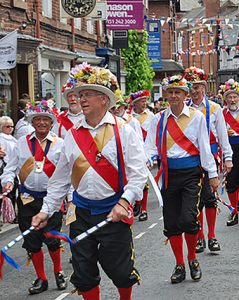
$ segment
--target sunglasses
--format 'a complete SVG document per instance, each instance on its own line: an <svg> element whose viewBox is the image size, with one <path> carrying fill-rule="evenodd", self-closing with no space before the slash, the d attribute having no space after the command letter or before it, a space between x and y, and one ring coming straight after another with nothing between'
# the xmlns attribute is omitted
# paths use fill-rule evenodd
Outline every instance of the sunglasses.
<svg viewBox="0 0 239 300"><path fill-rule="evenodd" d="M10 125L7 125L3 127L7 128L14 128L14 126Z"/></svg>

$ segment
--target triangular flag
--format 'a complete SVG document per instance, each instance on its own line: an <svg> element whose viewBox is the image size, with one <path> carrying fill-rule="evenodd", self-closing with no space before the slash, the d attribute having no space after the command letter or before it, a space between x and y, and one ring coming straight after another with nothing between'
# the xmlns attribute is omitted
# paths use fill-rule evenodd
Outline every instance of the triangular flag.
<svg viewBox="0 0 239 300"><path fill-rule="evenodd" d="M227 18L225 20L225 24L228 25L228 24L230 20L231 19Z"/></svg>
<svg viewBox="0 0 239 300"><path fill-rule="evenodd" d="M167 20L167 24L171 19L171 17L168 17Z"/></svg>
<svg viewBox="0 0 239 300"><path fill-rule="evenodd" d="M203 18L202 21L203 24L207 22L207 19L205 18Z"/></svg>
<svg viewBox="0 0 239 300"><path fill-rule="evenodd" d="M186 17L185 19L184 17L181 21L181 23L183 23L187 21Z"/></svg>
<svg viewBox="0 0 239 300"><path fill-rule="evenodd" d="M229 26L232 30L234 28L233 24L228 24L228 28Z"/></svg>
<svg viewBox="0 0 239 300"><path fill-rule="evenodd" d="M165 20L164 19L160 19L161 26L163 27L165 23Z"/></svg>

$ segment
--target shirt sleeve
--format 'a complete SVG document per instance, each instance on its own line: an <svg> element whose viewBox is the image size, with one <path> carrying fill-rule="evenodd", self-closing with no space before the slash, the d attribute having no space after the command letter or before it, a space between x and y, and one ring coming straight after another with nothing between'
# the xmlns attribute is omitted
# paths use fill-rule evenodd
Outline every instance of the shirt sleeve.
<svg viewBox="0 0 239 300"><path fill-rule="evenodd" d="M213 156L211 152L209 138L207 131L206 122L206 121L202 114L201 117L199 121L199 128L198 133L199 131L198 139L198 143L199 147L201 164L203 169L208 172L209 178L213 178L218 176L216 164Z"/></svg>
<svg viewBox="0 0 239 300"><path fill-rule="evenodd" d="M14 179L18 174L19 156L19 150L18 152L19 147L19 143L18 143L12 148L14 149L9 150L8 156L11 157L4 169L3 173L0 178L1 180L1 185L3 186L7 184L9 182L13 184L14 184Z"/></svg>
<svg viewBox="0 0 239 300"><path fill-rule="evenodd" d="M151 161L151 158L156 155L158 155L158 153L156 145L156 136L157 126L160 119L160 115L158 114L156 115L155 115L151 122L150 127L148 131L144 146L145 152L148 160Z"/></svg>
<svg viewBox="0 0 239 300"><path fill-rule="evenodd" d="M221 107L219 106L216 111L216 130L217 132L219 145L221 146L223 154L223 156L225 160L230 160L231 162L232 158L233 152L230 145L228 136L227 131L227 129L225 121Z"/></svg>
<svg viewBox="0 0 239 300"><path fill-rule="evenodd" d="M49 180L47 190L47 195L44 199L43 204L41 211L48 214L48 216L51 216L52 214L60 209L62 202L66 196L70 188L71 184L71 169L69 163L67 159L66 154L67 142L69 146L69 142L67 138L66 139L61 150L61 153L59 161L56 167L55 171L52 176Z"/></svg>
<svg viewBox="0 0 239 300"><path fill-rule="evenodd" d="M141 200L143 196L143 190L145 185L147 181L147 169L145 161L145 155L142 143L140 141L138 135L136 135L134 131L127 123L122 130L125 131L122 135L123 152L126 172L126 176L128 181L124 188L124 192L121 198L126 198L129 203L132 203L137 200Z"/></svg>

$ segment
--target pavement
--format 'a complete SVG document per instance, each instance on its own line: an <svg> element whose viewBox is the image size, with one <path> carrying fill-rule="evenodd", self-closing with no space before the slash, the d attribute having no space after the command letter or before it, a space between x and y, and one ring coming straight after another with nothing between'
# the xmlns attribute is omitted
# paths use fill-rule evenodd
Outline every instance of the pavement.
<svg viewBox="0 0 239 300"><path fill-rule="evenodd" d="M11 232L18 228L18 224L12 224L4 223L6 224L2 224L4 225L0 227L0 238L1 240L1 236L6 235L6 234Z"/></svg>

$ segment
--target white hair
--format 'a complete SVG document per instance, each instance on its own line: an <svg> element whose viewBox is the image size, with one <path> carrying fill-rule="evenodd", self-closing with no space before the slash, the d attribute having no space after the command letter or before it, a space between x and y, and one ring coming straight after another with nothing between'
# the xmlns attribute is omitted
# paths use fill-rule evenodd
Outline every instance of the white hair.
<svg viewBox="0 0 239 300"><path fill-rule="evenodd" d="M6 125L14 125L14 123L12 119L10 117L6 116L2 116L1 118L0 116L0 132L2 132L2 128Z"/></svg>

